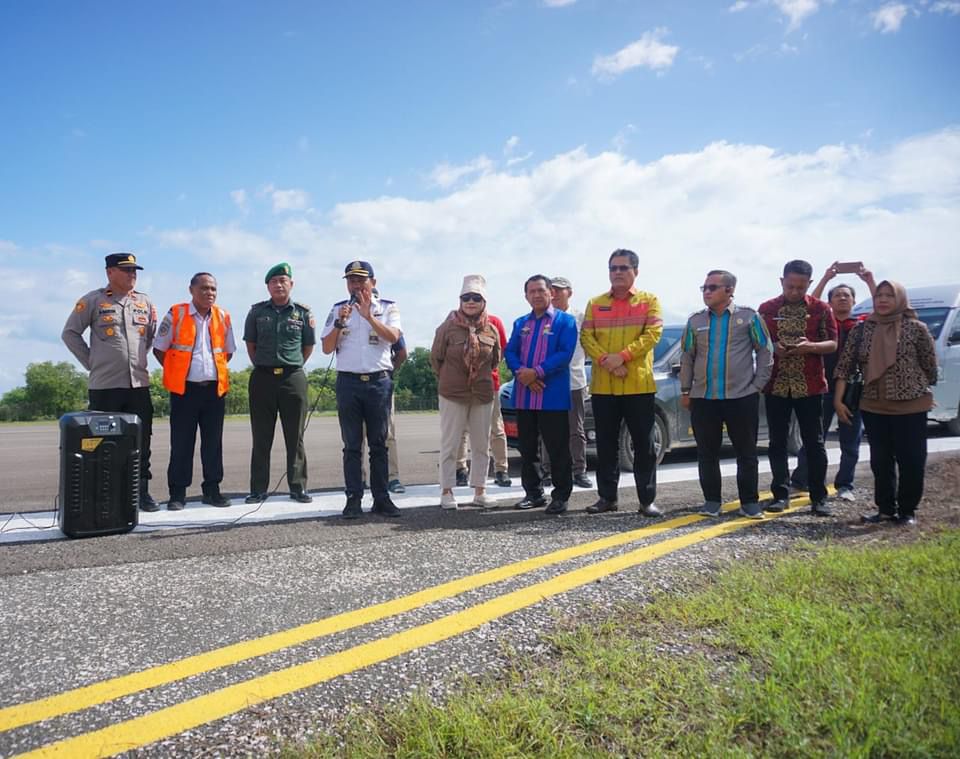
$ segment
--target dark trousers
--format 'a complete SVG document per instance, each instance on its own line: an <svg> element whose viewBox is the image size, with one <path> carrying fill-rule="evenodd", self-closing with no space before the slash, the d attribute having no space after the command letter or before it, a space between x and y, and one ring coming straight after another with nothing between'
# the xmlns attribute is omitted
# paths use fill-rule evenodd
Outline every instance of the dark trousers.
<svg viewBox="0 0 960 759"><path fill-rule="evenodd" d="M598 457L597 472L598 495L604 500L617 502L620 472L619 461L619 443L621 424L625 423L634 445L634 478L640 505L648 505L654 502L656 495L656 456L653 437L655 406L654 393L615 396L593 394L592 402L597 438L596 444Z"/></svg>
<svg viewBox="0 0 960 759"><path fill-rule="evenodd" d="M141 491L147 493L151 472L150 467L153 407L148 387L141 388L120 388L88 390L89 410L137 414L141 421Z"/></svg>
<svg viewBox="0 0 960 759"><path fill-rule="evenodd" d="M827 460L823 437L822 410L823 400L821 394L799 398L765 395L765 405L769 436L768 453L772 476L771 488L774 498L785 500L789 497L788 437L791 414L796 414L803 445L807 453L808 486L811 501L815 503L823 501L826 497L826 478Z"/></svg>
<svg viewBox="0 0 960 759"><path fill-rule="evenodd" d="M255 367L251 373L248 388L249 392L250 414L253 443L251 457L250 491L254 494L269 493L270 462L277 417L279 413L286 451L286 468L288 484L291 492L305 491L307 487L307 465L304 445L302 437L307 408L307 383L305 374L301 368L284 370L283 374L274 374L270 367Z"/></svg>
<svg viewBox="0 0 960 759"><path fill-rule="evenodd" d="M862 410L863 423L867 433L871 457L871 468L874 475L875 491L874 498L880 512L889 515L899 514L904 517L914 514L923 494L924 479L927 450L927 412L901 415L877 414Z"/></svg>
<svg viewBox="0 0 960 759"><path fill-rule="evenodd" d="M552 471L553 489L551 495L553 500L568 502L572 491L572 468L569 444L569 428L568 411L532 410L518 410L517 415L519 448L521 455L521 481L527 497L536 498L542 494L539 444L541 437L552 462Z"/></svg>
<svg viewBox="0 0 960 759"><path fill-rule="evenodd" d="M722 445L724 423L737 457L737 487L741 505L758 503L758 468L757 445L759 410L759 394L755 393L741 398L720 400L697 398L691 399L691 420L697 445L699 478L705 501L720 503L722 499L721 486L720 451Z"/></svg>
<svg viewBox="0 0 960 759"><path fill-rule="evenodd" d="M569 437L569 448L572 462L573 474L586 474L586 435L584 425L585 408L584 401L586 393L586 388L571 390L571 408L568 413ZM551 474L551 460L549 452L541 441L540 452L541 470L546 476Z"/></svg>
<svg viewBox="0 0 960 759"><path fill-rule="evenodd" d="M838 423L837 434L841 451L840 464L834 480L835 488L853 488L855 471L859 458L859 452L862 436L862 422L859 410L852 413L851 424ZM798 454L797 465L791 477L791 481L796 487L807 488L807 461L806 450L803 446ZM826 441L829 428L834 418L833 393L829 393L822 396L823 401L822 418L823 436Z"/></svg>
<svg viewBox="0 0 960 759"><path fill-rule="evenodd" d="M193 464L197 430L199 428L201 440L202 490L204 494L216 493L223 478L222 438L225 408L225 396L218 396L216 381L197 383L187 381L184 394L170 393L170 459L167 471L168 487L171 498L185 497L187 488L192 484Z"/></svg>
<svg viewBox="0 0 960 759"><path fill-rule="evenodd" d="M336 391L338 416L343 444L343 465L346 496L351 497L362 497L364 491L361 459L364 427L366 431L370 463L370 486L375 502L388 498L388 453L386 445L393 388L392 379L385 373L375 379L362 380L362 376L339 371L336 382Z"/></svg>

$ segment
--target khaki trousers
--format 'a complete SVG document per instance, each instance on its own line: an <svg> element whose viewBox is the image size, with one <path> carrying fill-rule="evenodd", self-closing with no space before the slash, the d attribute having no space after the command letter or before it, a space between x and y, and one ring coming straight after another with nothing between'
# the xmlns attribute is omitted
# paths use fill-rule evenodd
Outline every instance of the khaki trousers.
<svg viewBox="0 0 960 759"><path fill-rule="evenodd" d="M492 411L489 435L489 443L490 453L495 463L495 472L508 472L507 441L501 411L499 392L495 392L494 399L492 403ZM459 470L466 469L467 451L467 431L463 430L457 455L456 468ZM483 475L486 476L486 469Z"/></svg>
<svg viewBox="0 0 960 759"><path fill-rule="evenodd" d="M455 488L458 449L465 432L469 432L471 440L484 440L488 445L473 445L471 453L470 484L474 487L485 487L490 455L489 434L494 401L483 404L470 405L452 401L440 396L439 403L441 430L440 453L440 482L442 490Z"/></svg>

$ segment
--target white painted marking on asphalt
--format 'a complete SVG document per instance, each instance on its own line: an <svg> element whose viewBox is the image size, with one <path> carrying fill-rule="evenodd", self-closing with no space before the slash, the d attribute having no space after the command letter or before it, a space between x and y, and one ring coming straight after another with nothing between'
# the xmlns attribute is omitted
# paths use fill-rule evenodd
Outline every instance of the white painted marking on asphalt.
<svg viewBox="0 0 960 759"><path fill-rule="evenodd" d="M285 493L272 496L258 509L253 505L244 504L242 498L237 498L231 508L218 508L204 505L196 501L188 502L185 510L172 512L164 509L154 513L140 512L137 532L149 532L190 527L214 527L230 523L242 516L240 524L260 523L340 516L344 503L344 495L339 491L313 493L313 504L301 504L291 501ZM40 529L55 522L56 512L31 512L25 518L16 514L7 524L1 514L0 544L66 539L58 528ZM439 505L439 484L406 486L406 493L401 495L392 494L391 498L400 509L405 509ZM697 480L697 463L662 464L658 469L657 480L659 484ZM495 501L517 501L524 495L519 484L509 488L487 485L486 494ZM928 453L960 450L960 437L928 439ZM458 502L462 505L468 504L473 498L473 487L454 488ZM721 475L731 476L736 474L736 459L726 459L721 462ZM633 488L633 473L622 473L620 481L620 488ZM827 448L829 464L839 464L840 448ZM859 462L869 462L869 445L861 444ZM759 467L761 474L770 472L768 460L761 455ZM368 509L373 504L369 492L364 499L364 508ZM589 492L596 489L585 489L574 486L574 492ZM795 464L795 458L790 459L791 469ZM591 479L595 479L595 473L590 472Z"/></svg>

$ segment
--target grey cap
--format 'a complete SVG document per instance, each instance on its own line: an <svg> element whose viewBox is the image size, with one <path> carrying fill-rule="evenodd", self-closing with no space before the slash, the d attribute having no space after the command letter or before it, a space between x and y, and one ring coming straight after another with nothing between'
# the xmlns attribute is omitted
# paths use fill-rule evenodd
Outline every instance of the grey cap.
<svg viewBox="0 0 960 759"><path fill-rule="evenodd" d="M557 277L552 277L550 281L550 286L553 287L563 288L573 290L570 280L564 277Z"/></svg>

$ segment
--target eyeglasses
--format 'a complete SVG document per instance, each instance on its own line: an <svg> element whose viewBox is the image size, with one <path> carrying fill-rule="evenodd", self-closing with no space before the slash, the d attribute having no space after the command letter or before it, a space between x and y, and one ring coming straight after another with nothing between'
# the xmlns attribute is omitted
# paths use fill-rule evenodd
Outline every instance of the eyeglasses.
<svg viewBox="0 0 960 759"><path fill-rule="evenodd" d="M611 265L608 267L610 272L626 272L630 271L634 268L629 265Z"/></svg>
<svg viewBox="0 0 960 759"><path fill-rule="evenodd" d="M460 296L460 300L464 303L469 302L481 303L485 300L480 294L474 293L467 293Z"/></svg>
<svg viewBox="0 0 960 759"><path fill-rule="evenodd" d="M720 289L723 289L727 286L718 284L711 284L707 285L703 285L699 287L702 292L713 292Z"/></svg>

